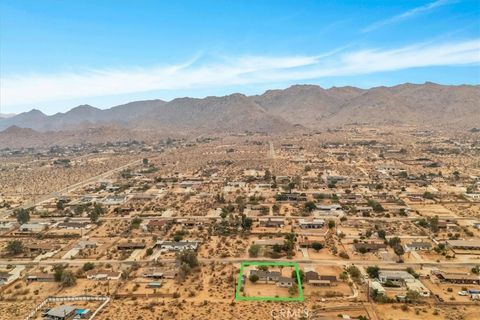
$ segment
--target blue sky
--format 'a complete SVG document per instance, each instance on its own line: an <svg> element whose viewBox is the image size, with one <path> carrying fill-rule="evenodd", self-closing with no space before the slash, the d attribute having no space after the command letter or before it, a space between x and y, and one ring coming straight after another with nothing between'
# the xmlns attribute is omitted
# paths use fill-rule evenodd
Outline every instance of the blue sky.
<svg viewBox="0 0 480 320"><path fill-rule="evenodd" d="M17 113L37 108L49 114L66 110L85 103L104 108L134 100L158 98L167 100L184 96L200 97L233 93L257 94L272 88L284 88L297 83L313 83L325 87L351 85L364 88L408 82L419 83L430 81L445 84L480 84L480 0L380 1L261 1L206 1L137 1L115 0L50 1L0 0L0 57L1 113Z"/></svg>

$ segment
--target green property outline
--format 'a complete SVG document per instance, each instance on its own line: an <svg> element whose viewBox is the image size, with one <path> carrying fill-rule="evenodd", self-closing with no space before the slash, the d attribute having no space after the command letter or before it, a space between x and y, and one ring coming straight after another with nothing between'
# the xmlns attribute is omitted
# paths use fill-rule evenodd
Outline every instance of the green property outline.
<svg viewBox="0 0 480 320"><path fill-rule="evenodd" d="M237 285L235 293L235 301L274 301L287 302L304 301L304 297L300 275L299 266L297 262L290 262L268 261L257 262L255 261L248 261L244 262L241 262L239 276L238 275ZM241 285L244 268L247 266L281 266L294 267L296 274L299 293L299 297L246 297L240 295Z"/></svg>

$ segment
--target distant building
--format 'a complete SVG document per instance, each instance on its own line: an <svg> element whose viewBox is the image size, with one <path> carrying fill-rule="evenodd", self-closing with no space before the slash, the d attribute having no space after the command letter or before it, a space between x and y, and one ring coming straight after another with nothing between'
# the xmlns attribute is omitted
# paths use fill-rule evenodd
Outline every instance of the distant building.
<svg viewBox="0 0 480 320"><path fill-rule="evenodd" d="M439 271L432 271L432 275L433 275L442 282L445 282L459 284L479 284L480 286L480 276L478 275L471 274L465 273L451 273Z"/></svg>
<svg viewBox="0 0 480 320"><path fill-rule="evenodd" d="M60 306L54 307L49 310L45 313L45 317L50 320L66 320L70 319L74 317L76 308L71 306L66 305L62 305Z"/></svg>
<svg viewBox="0 0 480 320"><path fill-rule="evenodd" d="M26 232L37 233L41 232L47 228L47 226L46 224L38 223L24 223L26 224L22 224L19 229L20 232Z"/></svg>
<svg viewBox="0 0 480 320"><path fill-rule="evenodd" d="M325 220L321 219L313 219L311 220L299 219L298 223L300 228L305 229L318 229L323 228L323 227L325 224Z"/></svg>
<svg viewBox="0 0 480 320"><path fill-rule="evenodd" d="M120 250L132 250L143 249L147 246L143 243L127 242L123 243L121 243L117 244L117 249Z"/></svg>
<svg viewBox="0 0 480 320"><path fill-rule="evenodd" d="M108 206L117 205L121 205L125 203L126 201L126 197L124 196L114 195L110 195L102 199L101 203L104 205Z"/></svg>
<svg viewBox="0 0 480 320"><path fill-rule="evenodd" d="M89 229L91 226L92 225L88 222L62 222L58 224L57 227L63 229L71 229L75 230L82 229Z"/></svg>
<svg viewBox="0 0 480 320"><path fill-rule="evenodd" d="M452 248L452 249L469 250L480 250L480 240L448 240L446 244Z"/></svg>
<svg viewBox="0 0 480 320"><path fill-rule="evenodd" d="M355 250L355 251L359 251L363 250L360 248L365 248L367 252L375 252L380 250L384 250L388 247L383 243L355 243L354 242L353 247Z"/></svg>
<svg viewBox="0 0 480 320"><path fill-rule="evenodd" d="M285 222L283 218L260 218L259 221L259 225L262 227L282 228L285 224Z"/></svg>
<svg viewBox="0 0 480 320"><path fill-rule="evenodd" d="M369 287L372 291L376 290L378 294L385 294L386 291L382 285L377 281L373 281L369 282Z"/></svg>
<svg viewBox="0 0 480 320"><path fill-rule="evenodd" d="M391 282L398 285L403 285L407 282L415 280L415 277L409 273L405 271L397 271L383 270L379 272L379 274L378 278L382 284L387 282Z"/></svg>
<svg viewBox="0 0 480 320"><path fill-rule="evenodd" d="M432 246L432 244L428 242L411 242L413 243L405 244L405 247L404 245L405 252L418 251L420 251L431 250Z"/></svg>
<svg viewBox="0 0 480 320"><path fill-rule="evenodd" d="M53 274L43 273L33 273L28 275L27 274L26 280L29 282L54 282L55 280L55 278Z"/></svg>
<svg viewBox="0 0 480 320"><path fill-rule="evenodd" d="M83 239L77 243L76 247L80 249L92 249L97 247L97 242L93 240Z"/></svg>
<svg viewBox="0 0 480 320"><path fill-rule="evenodd" d="M199 241L177 241L179 242L171 241L157 241L155 246L165 250L174 251L195 250L197 249L199 245Z"/></svg>
<svg viewBox="0 0 480 320"><path fill-rule="evenodd" d="M121 272L102 269L98 270L94 269L86 272L85 274L88 280L119 280L121 276Z"/></svg>

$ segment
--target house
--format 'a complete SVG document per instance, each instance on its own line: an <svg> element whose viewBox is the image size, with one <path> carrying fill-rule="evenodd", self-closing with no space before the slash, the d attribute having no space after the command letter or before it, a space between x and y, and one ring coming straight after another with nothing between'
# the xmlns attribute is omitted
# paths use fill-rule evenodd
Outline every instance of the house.
<svg viewBox="0 0 480 320"><path fill-rule="evenodd" d="M321 280L325 281L336 282L337 280L336 276L332 275L322 275L318 278Z"/></svg>
<svg viewBox="0 0 480 320"><path fill-rule="evenodd" d="M314 271L308 271L304 273L304 278L307 283L308 283L312 280L319 280L320 278L318 273Z"/></svg>
<svg viewBox="0 0 480 320"><path fill-rule="evenodd" d="M132 250L143 249L147 246L143 243L127 242L125 242L123 243L117 244L117 249L120 250Z"/></svg>
<svg viewBox="0 0 480 320"><path fill-rule="evenodd" d="M414 291L419 293L422 297L429 297L430 295L430 291L424 286L422 282L416 279L412 280L414 281L409 281L405 283L406 286L408 290Z"/></svg>
<svg viewBox="0 0 480 320"><path fill-rule="evenodd" d="M253 274L254 275L258 276L258 281L267 283L270 281L277 283L279 279L281 277L281 273L276 271L274 271L270 272L270 271L257 270L253 269L255 270L251 270L249 276L250 278Z"/></svg>
<svg viewBox="0 0 480 320"><path fill-rule="evenodd" d="M203 226L204 222L197 219L180 219L176 220L176 223L180 224L187 228L193 228L196 226Z"/></svg>
<svg viewBox="0 0 480 320"><path fill-rule="evenodd" d="M379 274L378 278L382 284L389 282L391 282L397 285L402 285L406 283L404 282L407 282L415 280L415 277L409 273L405 271L397 271L383 270L379 272Z"/></svg>
<svg viewBox="0 0 480 320"><path fill-rule="evenodd" d="M298 223L300 228L305 229L318 229L322 228L325 224L325 221L322 219L313 219L311 220L299 219Z"/></svg>
<svg viewBox="0 0 480 320"><path fill-rule="evenodd" d="M92 249L97 247L97 242L93 240L83 239L77 243L76 247L80 249Z"/></svg>
<svg viewBox="0 0 480 320"><path fill-rule="evenodd" d="M371 281L370 283L369 281L369 287L371 291L377 290L377 294L385 294L386 290L384 288L379 282L375 281Z"/></svg>
<svg viewBox="0 0 480 320"><path fill-rule="evenodd" d="M149 282L147 285L148 288L160 288L162 285L162 281L151 281L153 282Z"/></svg>
<svg viewBox="0 0 480 320"><path fill-rule="evenodd" d="M110 195L102 199L101 204L108 206L117 205L121 205L125 203L126 202L126 198L125 196L115 195Z"/></svg>
<svg viewBox="0 0 480 320"><path fill-rule="evenodd" d="M378 251L382 249L383 250L387 248L387 246L383 243L354 243L353 246L355 250L355 251L359 251L363 250L360 248L365 248L367 252L374 252Z"/></svg>
<svg viewBox="0 0 480 320"><path fill-rule="evenodd" d="M50 251L54 249L52 246L52 245L45 243L34 243L30 244L26 244L25 246L25 249L29 252L33 254L43 254Z"/></svg>
<svg viewBox="0 0 480 320"><path fill-rule="evenodd" d="M151 220L148 222L146 226L148 231L150 232L155 231L159 231L163 229L167 223L167 220L162 220L154 219L156 220Z"/></svg>
<svg viewBox="0 0 480 320"><path fill-rule="evenodd" d="M432 275L433 275L438 279L443 282L445 282L457 284L479 284L480 286L480 276L472 274L464 273L450 273L439 271L432 271Z"/></svg>
<svg viewBox="0 0 480 320"><path fill-rule="evenodd" d="M121 272L119 271L113 271L104 269L100 269L98 270L95 269L85 272L87 279L92 280L119 280L121 276Z"/></svg>
<svg viewBox="0 0 480 320"><path fill-rule="evenodd" d="M1 221L0 224L0 231L3 230L9 230L13 229L16 225L16 223L14 222L5 221Z"/></svg>
<svg viewBox="0 0 480 320"><path fill-rule="evenodd" d="M156 196L151 194L139 193L141 194L133 194L130 198L129 200L132 202L137 203L147 203L151 201L156 199Z"/></svg>
<svg viewBox="0 0 480 320"><path fill-rule="evenodd" d="M55 280L55 278L53 274L43 273L33 273L28 275L27 274L26 281L29 282L54 282Z"/></svg>
<svg viewBox="0 0 480 320"><path fill-rule="evenodd" d="M195 250L198 248L199 242L200 241L177 241L179 242L171 241L157 241L155 246L160 248L161 249L172 251Z"/></svg>
<svg viewBox="0 0 480 320"><path fill-rule="evenodd" d="M38 223L24 223L26 224L22 224L19 229L20 232L26 232L37 233L41 232L46 229L47 225L46 224Z"/></svg>
<svg viewBox="0 0 480 320"><path fill-rule="evenodd" d="M295 282L294 279L286 277L281 276L278 279L277 284L278 285L276 286L289 288L293 286Z"/></svg>
<svg viewBox="0 0 480 320"><path fill-rule="evenodd" d="M276 195L276 199L278 202L282 201L295 202L306 201L307 199L306 195L305 194L301 194L297 192L293 192L291 193L281 193Z"/></svg>
<svg viewBox="0 0 480 320"><path fill-rule="evenodd" d="M66 320L71 319L75 316L75 312L76 308L71 306L66 305L62 305L60 306L54 307L49 310L45 312L44 317L50 320Z"/></svg>
<svg viewBox="0 0 480 320"><path fill-rule="evenodd" d="M318 280L313 279L309 281L308 280L308 284L315 286L320 286L324 287L331 286L331 281L327 280L323 280L317 279Z"/></svg>
<svg viewBox="0 0 480 320"><path fill-rule="evenodd" d="M89 229L91 226L91 224L87 222L62 222L58 224L57 227L63 229L75 230L82 229Z"/></svg>
<svg viewBox="0 0 480 320"><path fill-rule="evenodd" d="M480 250L480 240L448 240L446 244L452 248L452 249L467 250Z"/></svg>
<svg viewBox="0 0 480 320"><path fill-rule="evenodd" d="M418 251L420 251L431 250L432 246L432 244L428 242L411 242L413 243L405 244L405 247L404 245L405 252Z"/></svg>
<svg viewBox="0 0 480 320"><path fill-rule="evenodd" d="M465 193L464 196L471 200L479 200L480 198L480 193Z"/></svg>
<svg viewBox="0 0 480 320"><path fill-rule="evenodd" d="M166 279L175 279L176 275L177 277L177 272L174 270L168 270L170 271L165 271L163 274L163 278Z"/></svg>
<svg viewBox="0 0 480 320"><path fill-rule="evenodd" d="M336 204L333 204L329 205L325 205L317 206L318 210L323 211L328 211L326 212L340 210L342 209L341 205Z"/></svg>
<svg viewBox="0 0 480 320"><path fill-rule="evenodd" d="M264 177L265 175L265 170L251 169L245 169L244 172L244 176L247 177L253 178Z"/></svg>
<svg viewBox="0 0 480 320"><path fill-rule="evenodd" d="M163 271L159 271L159 270L152 269L142 275L146 278L155 279L160 279L164 278L164 274Z"/></svg>
<svg viewBox="0 0 480 320"><path fill-rule="evenodd" d="M260 220L259 218L259 223L260 227L265 227L280 228L284 226L285 224L284 219L282 218L261 218Z"/></svg>
<svg viewBox="0 0 480 320"><path fill-rule="evenodd" d="M7 283L12 275L10 273L6 272L0 272L0 285Z"/></svg>

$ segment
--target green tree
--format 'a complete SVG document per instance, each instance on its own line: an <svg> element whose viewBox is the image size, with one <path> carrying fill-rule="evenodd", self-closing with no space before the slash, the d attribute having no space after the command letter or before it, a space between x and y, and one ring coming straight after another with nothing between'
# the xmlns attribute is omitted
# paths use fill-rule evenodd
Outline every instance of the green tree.
<svg viewBox="0 0 480 320"><path fill-rule="evenodd" d="M256 283L259 279L259 278L256 274L252 274L249 276L249 280L253 283Z"/></svg>
<svg viewBox="0 0 480 320"><path fill-rule="evenodd" d="M371 278L378 278L379 274L379 270L380 270L378 266L371 266L367 267L367 270L366 270L370 277Z"/></svg>
<svg viewBox="0 0 480 320"><path fill-rule="evenodd" d="M323 248L323 244L322 244L318 242L313 242L312 245L311 245L314 250L318 252L320 250Z"/></svg>
<svg viewBox="0 0 480 320"><path fill-rule="evenodd" d="M296 283L294 283L289 289L288 291L290 296L292 296L296 295L298 291L298 287Z"/></svg>
<svg viewBox="0 0 480 320"><path fill-rule="evenodd" d="M9 254L14 255L18 254L23 252L24 248L23 243L21 240L13 240L8 242L6 249Z"/></svg>
<svg viewBox="0 0 480 320"><path fill-rule="evenodd" d="M139 217L135 217L131 222L131 228L134 229L138 229L140 226L142 222L142 219Z"/></svg>
<svg viewBox="0 0 480 320"><path fill-rule="evenodd" d="M333 229L335 226L335 221L333 220L329 220L328 223L328 227L329 229Z"/></svg>
<svg viewBox="0 0 480 320"><path fill-rule="evenodd" d="M316 205L313 201L309 201L304 204L304 210L305 212L309 212L309 213L315 210L316 209Z"/></svg>
<svg viewBox="0 0 480 320"><path fill-rule="evenodd" d="M366 254L368 251L368 249L366 247L362 246L358 248L357 251L362 254Z"/></svg>
<svg viewBox="0 0 480 320"><path fill-rule="evenodd" d="M106 211L104 207L100 204L99 203L95 203L93 209L90 211L89 216L90 220L94 223L98 221L99 217L105 213Z"/></svg>
<svg viewBox="0 0 480 320"><path fill-rule="evenodd" d="M67 287L74 286L76 283L76 278L73 272L68 270L65 270L62 272L61 279L60 283L61 281L62 286Z"/></svg>
<svg viewBox="0 0 480 320"><path fill-rule="evenodd" d="M65 206L65 201L63 200L58 200L56 204L57 209L60 210L64 210Z"/></svg>
<svg viewBox="0 0 480 320"><path fill-rule="evenodd" d="M21 208L23 209L18 209L14 211L14 214L18 222L18 223L23 224L27 223L30 219L30 214L29 210L25 209Z"/></svg>
<svg viewBox="0 0 480 320"><path fill-rule="evenodd" d="M388 242L389 246L393 248L401 244L401 239L398 237L394 237L390 238Z"/></svg>
<svg viewBox="0 0 480 320"><path fill-rule="evenodd" d="M399 256L402 256L405 252L402 246L401 245L397 245L393 248L395 253L395 254Z"/></svg>
<svg viewBox="0 0 480 320"><path fill-rule="evenodd" d="M360 270L355 266L351 265L353 266L349 266L346 270L350 275L353 278L360 278L361 274Z"/></svg>
<svg viewBox="0 0 480 320"><path fill-rule="evenodd" d="M299 272L300 280L303 282L305 278L305 274L303 270L299 269ZM291 274L291 278L296 279L297 279L297 275L296 270L293 270Z"/></svg>
<svg viewBox="0 0 480 320"><path fill-rule="evenodd" d="M266 181L270 181L272 177L271 174L271 172L267 169L266 168L264 178Z"/></svg>
<svg viewBox="0 0 480 320"><path fill-rule="evenodd" d="M376 212L383 212L384 210L383 206L377 201L371 199L367 201L367 205L371 207Z"/></svg>
<svg viewBox="0 0 480 320"><path fill-rule="evenodd" d="M416 291L412 290L408 290L406 294L406 299L408 302L415 303L420 299L420 293Z"/></svg>
<svg viewBox="0 0 480 320"><path fill-rule="evenodd" d="M149 256L153 254L153 248L148 248L146 251L146 255Z"/></svg>
<svg viewBox="0 0 480 320"><path fill-rule="evenodd" d="M248 251L249 252L249 256L252 257L257 257L260 249L260 246L258 245L251 245Z"/></svg>
<svg viewBox="0 0 480 320"><path fill-rule="evenodd" d="M295 187L295 183L293 182L289 182L291 183L288 183L287 187L289 191L290 194Z"/></svg>
<svg viewBox="0 0 480 320"><path fill-rule="evenodd" d="M66 268L66 266L61 264L57 264L55 265L54 265L52 269L53 269L54 273L54 278L56 282L60 282L62 278L62 275Z"/></svg>
<svg viewBox="0 0 480 320"><path fill-rule="evenodd" d="M177 260L178 262L187 264L190 268L194 268L198 266L199 264L196 251L190 250L185 250L177 254Z"/></svg>
<svg viewBox="0 0 480 320"><path fill-rule="evenodd" d="M248 231L252 229L251 228L253 224L253 220L245 215L246 214L242 214L241 217L241 226L244 231Z"/></svg>
<svg viewBox="0 0 480 320"><path fill-rule="evenodd" d="M425 193L424 191L423 198L428 199L433 199L435 198L433 194L430 192L426 191Z"/></svg>
<svg viewBox="0 0 480 320"><path fill-rule="evenodd" d="M149 161L147 158L143 158L142 161L143 165L146 165L144 166L148 165Z"/></svg>
<svg viewBox="0 0 480 320"><path fill-rule="evenodd" d="M84 264L82 268L84 272L85 270L85 272L91 270L95 268L95 264L91 262L88 262L84 263Z"/></svg>

